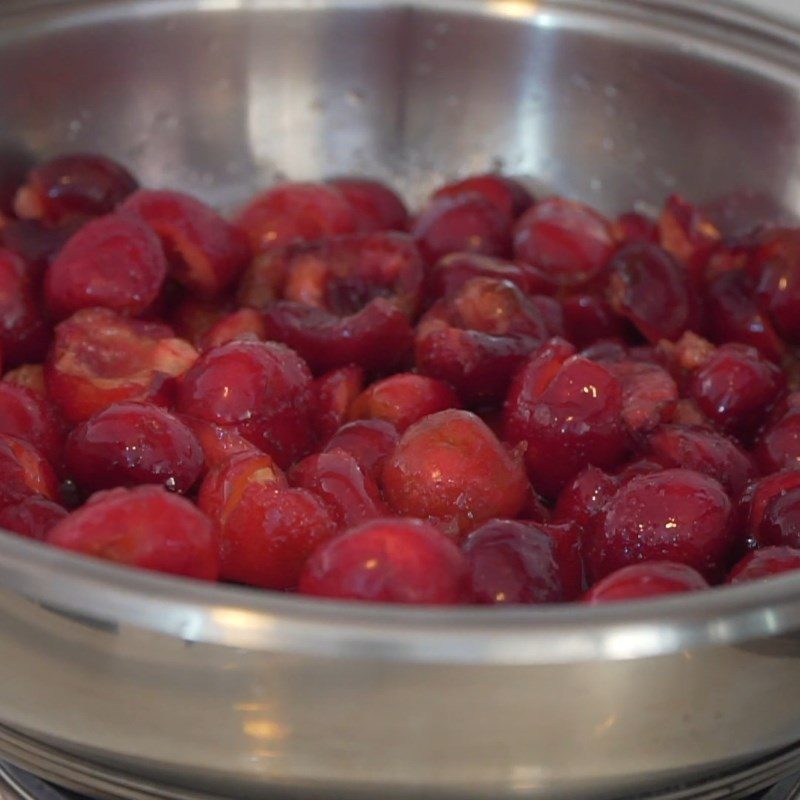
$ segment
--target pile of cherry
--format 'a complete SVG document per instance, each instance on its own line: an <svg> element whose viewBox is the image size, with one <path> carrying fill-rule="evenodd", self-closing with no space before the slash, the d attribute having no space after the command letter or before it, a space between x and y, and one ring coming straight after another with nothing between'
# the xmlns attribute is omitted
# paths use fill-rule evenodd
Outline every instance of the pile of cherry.
<svg viewBox="0 0 800 800"><path fill-rule="evenodd" d="M498 175L480 175L442 187L413 218L395 193L375 181L353 179L279 185L257 196L230 222L197 199L177 192L142 190L122 167L99 156L65 156L37 166L0 211L0 527L63 548L149 570L319 596L421 604L593 602L647 597L760 578L800 567L800 395L793 345L800 343L800 229L759 227L746 236L725 237L700 210L673 196L657 219L630 212L612 221L584 205L561 198L536 200L517 182Z"/></svg>

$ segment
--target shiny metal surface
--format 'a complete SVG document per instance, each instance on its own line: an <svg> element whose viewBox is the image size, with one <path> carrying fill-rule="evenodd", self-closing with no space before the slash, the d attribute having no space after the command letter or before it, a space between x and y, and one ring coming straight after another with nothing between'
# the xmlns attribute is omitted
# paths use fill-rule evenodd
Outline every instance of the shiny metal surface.
<svg viewBox="0 0 800 800"><path fill-rule="evenodd" d="M0 800L85 800L83 794L105 800L231 800L230 796L222 796L181 789L142 778L108 770L94 763L83 761L0 728L0 748L24 768L0 761ZM800 746L795 746L753 764L746 764L732 771L693 783L673 786L663 791L639 793L618 797L614 800L797 800L797 793L800 789L800 776L796 771L800 765ZM34 773L58 782L58 789L36 777ZM82 793L80 797L71 795L70 790Z"/></svg>
<svg viewBox="0 0 800 800"><path fill-rule="evenodd" d="M328 604L140 574L73 557L0 534L0 723L75 756L161 784L230 797L427 798L613 798L696 779L787 746L800 738L800 576L694 596L611 609L403 610ZM702 202L725 199L726 221L800 211L800 32L736 9L688 0L416 0L145 0L138 2L6 2L0 6L0 185L29 159L66 150L97 149L124 160L147 184L183 187L228 208L273 179L359 171L384 177L417 195L447 176L496 164L613 212L634 203L655 204L673 189Z"/></svg>

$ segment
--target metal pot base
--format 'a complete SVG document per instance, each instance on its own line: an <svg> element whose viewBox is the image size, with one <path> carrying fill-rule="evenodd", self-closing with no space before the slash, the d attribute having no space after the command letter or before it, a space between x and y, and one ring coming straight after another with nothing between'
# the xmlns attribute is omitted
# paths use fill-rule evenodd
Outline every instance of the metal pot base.
<svg viewBox="0 0 800 800"><path fill-rule="evenodd" d="M68 800L56 790L44 785L27 773L71 790L104 800L230 800L220 795L197 792L169 786L114 771L94 763L77 758L0 725L0 757L16 766L0 765L0 797L6 797L5 791L13 798L45 798L51 800ZM673 787L665 791L631 795L618 800L727 800L745 800L774 786L775 797L783 800L796 796L794 792L800 784L800 743L755 762L696 784ZM772 800L773 793L769 793L768 800Z"/></svg>

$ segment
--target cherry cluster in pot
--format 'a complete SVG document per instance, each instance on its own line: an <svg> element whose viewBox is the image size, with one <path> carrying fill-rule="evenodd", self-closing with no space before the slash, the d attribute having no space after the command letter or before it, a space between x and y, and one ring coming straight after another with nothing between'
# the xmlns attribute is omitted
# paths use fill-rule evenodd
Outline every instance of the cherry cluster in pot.
<svg viewBox="0 0 800 800"><path fill-rule="evenodd" d="M658 220L629 212L612 221L585 205L559 197L536 200L516 181L494 174L474 176L440 188L415 217L390 188L363 178L284 184L266 190L229 221L198 199L175 191L141 189L123 167L101 156L72 155L38 165L0 210L0 348L0 527L59 547L143 569L325 597L414 604L539 604L580 600L597 603L683 592L800 569L800 397L795 347L800 341L800 229L761 226L745 236L726 237L702 211L677 197L668 199Z"/></svg>

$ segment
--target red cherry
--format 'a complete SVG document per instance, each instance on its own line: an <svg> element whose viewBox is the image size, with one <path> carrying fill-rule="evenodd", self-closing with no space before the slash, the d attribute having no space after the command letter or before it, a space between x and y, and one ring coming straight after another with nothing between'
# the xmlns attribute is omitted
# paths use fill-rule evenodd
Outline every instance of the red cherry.
<svg viewBox="0 0 800 800"><path fill-rule="evenodd" d="M9 381L7 375L0 384L0 433L7 434L26 440L32 444L53 464L59 464L64 434L62 424L49 400L41 393Z"/></svg>
<svg viewBox="0 0 800 800"><path fill-rule="evenodd" d="M715 341L722 343L729 341L743 343L756 348L765 357L775 362L780 362L785 346L769 319L760 311L752 295L752 291L747 277L742 269L723 273L709 281L705 297L705 304L709 314L709 325Z"/></svg>
<svg viewBox="0 0 800 800"><path fill-rule="evenodd" d="M385 460L395 449L399 440L398 430L390 423L379 419L370 419L351 422L341 427L329 440L323 451L329 453L340 451L352 456L363 473L379 482Z"/></svg>
<svg viewBox="0 0 800 800"><path fill-rule="evenodd" d="M800 549L783 546L772 546L750 553L737 563L728 576L727 582L731 584L742 583L771 577L780 574L800 569Z"/></svg>
<svg viewBox="0 0 800 800"><path fill-rule="evenodd" d="M159 484L172 491L187 493L196 484L204 465L203 449L193 433L180 419L160 407L140 402L124 402L112 405L73 429L67 438L64 453L67 472L86 493L121 486L133 486L141 484Z"/></svg>
<svg viewBox="0 0 800 800"><path fill-rule="evenodd" d="M167 273L167 261L158 238L144 222L130 214L116 213L98 219L81 228L63 248L47 270L45 277L45 295L48 308L57 318L62 319L81 309L100 306L131 316L138 316L152 307L159 296Z"/></svg>
<svg viewBox="0 0 800 800"><path fill-rule="evenodd" d="M190 429L197 439L203 451L204 456L205 468L211 470L225 462L232 457L241 453L261 453L258 449L248 441L230 429L224 428L207 421L186 415L178 415L179 419Z"/></svg>
<svg viewBox="0 0 800 800"><path fill-rule="evenodd" d="M377 181L357 178L337 178L327 182L342 194L352 209L355 219L355 229L359 232L369 233L388 230L405 231L409 223L409 214L401 198L387 186Z"/></svg>
<svg viewBox="0 0 800 800"><path fill-rule="evenodd" d="M448 384L432 378L411 373L397 373L370 386L354 399L348 411L349 420L364 419L381 419L392 424L397 431L402 433L412 424L433 413L460 406L459 398Z"/></svg>
<svg viewBox="0 0 800 800"><path fill-rule="evenodd" d="M520 290L526 293L531 292L530 272L522 265L475 253L454 253L443 258L438 262L430 273L428 283L428 297L433 300L457 294L463 286L474 278L488 278L508 281L518 286Z"/></svg>
<svg viewBox="0 0 800 800"><path fill-rule="evenodd" d="M247 239L241 231L226 221L210 207L193 197L176 191L138 191L123 204L122 209L141 218L159 237L169 257L172 277L189 290L204 296L217 296L235 280L247 264L251 254Z"/></svg>
<svg viewBox="0 0 800 800"><path fill-rule="evenodd" d="M617 252L610 264L608 299L616 313L628 319L648 341L655 343L662 339L676 340L692 323L692 310L688 277L686 269L668 253L656 245L645 243L634 243L625 246Z"/></svg>
<svg viewBox="0 0 800 800"><path fill-rule="evenodd" d="M764 519L765 512L772 500L783 495L788 491L800 488L800 470L790 469L768 475L750 484L743 493L740 500L740 514L743 532L743 543L747 549L753 549L764 544L761 530Z"/></svg>
<svg viewBox="0 0 800 800"><path fill-rule="evenodd" d="M483 195L472 193L436 199L418 216L412 227L412 233L425 260L431 265L450 254L468 252L503 258L510 256L511 244L511 218Z"/></svg>
<svg viewBox="0 0 800 800"><path fill-rule="evenodd" d="M343 194L334 187L319 183L286 183L277 186L255 197L238 215L235 223L248 236L252 249L256 252L301 241L312 241L335 235L354 232L356 225L356 217L352 208Z"/></svg>
<svg viewBox="0 0 800 800"><path fill-rule="evenodd" d="M708 582L694 569L684 564L665 561L649 561L641 564L635 564L616 570L594 585L584 598L584 602L592 604L648 599L668 595L701 590L709 588Z"/></svg>
<svg viewBox="0 0 800 800"><path fill-rule="evenodd" d="M521 217L516 224L514 234L514 250L516 258L536 267L551 279L564 286L576 286L595 278L604 269L612 254L614 246L613 234L609 222L594 210L580 203L560 198L552 198L538 203Z"/></svg>
<svg viewBox="0 0 800 800"><path fill-rule="evenodd" d="M187 500L156 486L142 486L131 489L121 488L95 494L85 505L70 514L48 532L47 542L58 547L130 566L205 580L216 580L219 572L219 559L210 521Z"/></svg>
<svg viewBox="0 0 800 800"><path fill-rule="evenodd" d="M31 495L24 498L17 503L0 508L0 528L37 541L44 541L49 531L68 514L67 510L57 503L40 495Z"/></svg>
<svg viewBox="0 0 800 800"><path fill-rule="evenodd" d="M749 266L749 271L755 282L755 295L762 310L767 313L776 327L784 337L793 342L800 341L800 263L800 229L776 229L765 236Z"/></svg>
<svg viewBox="0 0 800 800"><path fill-rule="evenodd" d="M463 602L466 596L467 572L466 560L455 545L436 529L420 521L411 519L388 519L369 522L327 542L316 550L306 564L300 579L299 591L304 594L330 598L392 603L436 605L451 605Z"/></svg>
<svg viewBox="0 0 800 800"><path fill-rule="evenodd" d="M761 435L754 451L756 459L763 472L767 473L789 468L797 468L800 464L800 408L790 408L784 415L768 425Z"/></svg>
<svg viewBox="0 0 800 800"><path fill-rule="evenodd" d="M398 514L436 520L454 532L466 532L493 518L514 518L525 505L529 489L518 453L508 452L484 423L475 415L465 411L449 410L431 415L412 425L403 435L393 454L389 456L383 469L382 485L388 505Z"/></svg>
<svg viewBox="0 0 800 800"><path fill-rule="evenodd" d="M51 465L34 446L23 440L4 434L0 434L0 508L17 503L32 495L40 495L49 500L56 502L59 498L58 480Z"/></svg>
<svg viewBox="0 0 800 800"><path fill-rule="evenodd" d="M720 484L708 476L686 469L671 469L632 478L610 500L589 533L585 553L590 574L594 582L625 566L643 561L674 561L692 567L708 578L718 578L726 567L735 543L731 502Z"/></svg>
<svg viewBox="0 0 800 800"><path fill-rule="evenodd" d="M295 353L279 344L240 340L211 349L202 355L182 379L178 392L178 411L234 431L275 458L280 467L285 468L309 452L315 440L310 420L311 375L304 361Z"/></svg>
<svg viewBox="0 0 800 800"><path fill-rule="evenodd" d="M720 482L733 497L738 497L748 483L755 476L755 466L751 457L724 435L705 428L674 425L664 425L654 431L647 440L647 451L650 458L668 467L679 467L693 470L711 476Z"/></svg>
<svg viewBox="0 0 800 800"><path fill-rule="evenodd" d="M622 243L637 242L644 242L657 243L659 235L657 223L650 218L638 212L628 212L618 216L613 225L615 238Z"/></svg>
<svg viewBox="0 0 800 800"><path fill-rule="evenodd" d="M516 218L526 211L533 203L534 199L528 190L519 182L501 175L491 173L475 175L447 184L435 192L432 197L434 201L444 198L452 198L474 194L480 195L495 206L498 210L508 217Z"/></svg>
<svg viewBox="0 0 800 800"><path fill-rule="evenodd" d="M547 335L545 323L537 305L512 283L485 278L473 278L455 294L439 301L425 314L417 327L415 346L416 366L421 373L451 384L467 404L475 406L496 404L502 401L514 374L530 351Z"/></svg>
<svg viewBox="0 0 800 800"><path fill-rule="evenodd" d="M280 590L295 589L306 561L315 550L335 535L335 527L321 501L305 490L277 487L273 484L256 483L247 487L238 503L234 506L220 531L221 575L223 579L270 589Z"/></svg>
<svg viewBox="0 0 800 800"><path fill-rule="evenodd" d="M5 363L11 365L17 365L24 362L41 360L46 353L50 337L35 290L28 277L25 263L15 254L8 250L0 250L0 343Z"/></svg>
<svg viewBox="0 0 800 800"><path fill-rule="evenodd" d="M25 219L34 219L57 225L75 218L95 217L110 213L130 194L137 188L137 182L129 172L118 163L98 155L74 154L59 157L43 163L32 170L15 198L15 208L17 215Z"/></svg>
<svg viewBox="0 0 800 800"><path fill-rule="evenodd" d="M354 457L343 451L329 451L310 456L294 466L289 474L291 485L310 491L321 500L339 529L344 530L373 519L388 516L389 512L372 477L362 471Z"/></svg>
<svg viewBox="0 0 800 800"><path fill-rule="evenodd" d="M777 366L760 355L755 348L733 343L721 346L706 364L693 375L689 391L703 413L723 431L748 439L758 429L785 386L785 377Z"/></svg>
<svg viewBox="0 0 800 800"><path fill-rule="evenodd" d="M469 565L470 589L474 602L485 604L533 604L558 602L565 599L565 593L552 539L534 524L507 520L493 520L476 529L465 540L462 548Z"/></svg>
<svg viewBox="0 0 800 800"><path fill-rule="evenodd" d="M621 385L606 367L574 355L574 348L561 340L552 340L536 350L518 374L507 397L504 413L505 438L512 443L522 442L526 445L525 458L529 476L536 490L546 496L553 497L588 463L607 470L621 462L628 448L628 440L622 417L623 402Z"/></svg>
<svg viewBox="0 0 800 800"><path fill-rule="evenodd" d="M54 346L45 365L45 380L48 393L68 422L77 423L87 419L113 403L125 400L145 400L162 405L168 404L174 390L175 379L188 370L197 358L197 353L188 342L174 337L171 330L163 324L128 320L107 309L84 309L57 326Z"/></svg>
<svg viewBox="0 0 800 800"><path fill-rule="evenodd" d="M210 468L201 485L197 497L197 506L205 513L220 527L225 527L230 514L242 499L246 491L253 485L264 485L270 488L284 488L288 486L286 478L270 456L252 448L231 455Z"/></svg>

